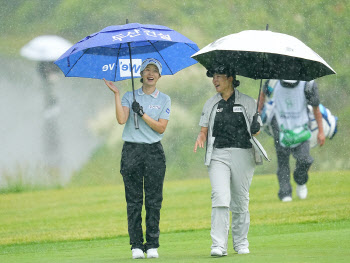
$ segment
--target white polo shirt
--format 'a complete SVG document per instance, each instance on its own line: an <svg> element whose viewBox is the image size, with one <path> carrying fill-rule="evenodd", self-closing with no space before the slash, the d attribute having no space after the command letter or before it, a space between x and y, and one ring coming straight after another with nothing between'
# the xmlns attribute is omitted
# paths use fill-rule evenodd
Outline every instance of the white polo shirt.
<svg viewBox="0 0 350 263"><path fill-rule="evenodd" d="M129 108L129 117L125 125L123 132L122 139L127 142L141 143L145 143L149 144L157 142L161 140L164 134L160 134L149 127L146 123L141 117L137 116L139 124L139 129L135 129L134 120L134 113L132 109L133 97L133 92L128 92L123 95L122 101L122 106L125 106ZM171 101L170 97L165 94L160 92L156 89L152 94L148 95L143 92L141 88L135 91L135 98L138 103L143 107L143 111L152 118L157 121L160 119L164 119L169 120L170 115Z"/></svg>

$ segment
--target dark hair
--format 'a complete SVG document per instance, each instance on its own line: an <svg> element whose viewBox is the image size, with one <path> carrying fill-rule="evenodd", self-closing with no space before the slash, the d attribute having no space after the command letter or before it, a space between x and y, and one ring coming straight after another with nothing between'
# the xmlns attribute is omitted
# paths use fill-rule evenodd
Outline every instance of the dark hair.
<svg viewBox="0 0 350 263"><path fill-rule="evenodd" d="M239 86L240 85L240 81L236 79L236 75L235 71L231 69L224 66L218 66L207 70L207 74L206 72L207 77L213 77L215 73L216 74L224 74L228 77L233 77L233 87L235 88Z"/></svg>
<svg viewBox="0 0 350 263"><path fill-rule="evenodd" d="M280 82L283 87L292 88L296 87L299 83L301 81L297 80L294 82L287 82L283 80L280 80Z"/></svg>
<svg viewBox="0 0 350 263"><path fill-rule="evenodd" d="M240 85L240 81L238 80L236 80L236 76L234 76L233 85L234 88L238 87Z"/></svg>

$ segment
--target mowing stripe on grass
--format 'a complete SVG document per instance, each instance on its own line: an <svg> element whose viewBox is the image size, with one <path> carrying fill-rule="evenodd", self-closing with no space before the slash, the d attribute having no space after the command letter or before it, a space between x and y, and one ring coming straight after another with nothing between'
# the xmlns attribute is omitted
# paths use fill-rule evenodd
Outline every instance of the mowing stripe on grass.
<svg viewBox="0 0 350 263"><path fill-rule="evenodd" d="M110 238L127 235L127 227L126 206L123 185L106 186L74 188L0 195L0 244L10 244L19 243ZM250 193L251 226L260 225L277 225L301 223L338 221L350 219L350 172L329 172L325 173L310 174L309 195L306 200L299 200L294 196L293 202L283 203L277 199L277 180L274 175L266 176L254 176ZM165 183L163 207L161 211L161 221L160 226L162 233L206 229L210 229L211 201L210 197L211 193L209 179L198 179L194 180L170 181Z"/></svg>
<svg viewBox="0 0 350 263"><path fill-rule="evenodd" d="M228 257L216 259L210 257L210 230L202 230L172 233L165 233L161 235L161 246L159 250L160 257L156 262L213 262L213 260L220 260L220 262L302 262L350 262L350 221L341 221L343 222L315 223L304 224L301 228L299 224L295 224L276 226L258 226L252 227L249 236L251 255L239 255L233 251L231 237L229 241ZM134 262L131 258L131 253L127 237L117 237L119 238L84 241L74 241L0 246L0 262L117 262Z"/></svg>

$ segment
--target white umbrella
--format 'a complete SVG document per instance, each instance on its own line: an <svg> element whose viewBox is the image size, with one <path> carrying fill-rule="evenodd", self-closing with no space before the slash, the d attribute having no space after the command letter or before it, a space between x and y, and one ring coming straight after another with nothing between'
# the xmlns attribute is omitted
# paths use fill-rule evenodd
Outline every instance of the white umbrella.
<svg viewBox="0 0 350 263"><path fill-rule="evenodd" d="M208 71L218 66L225 66L229 68L237 75L255 79L261 79L258 101L257 105L259 105L259 101L262 84L262 79L273 79L302 80L309 81L327 75L336 73L319 55L306 45L295 37L285 34L272 32L267 30L263 31L259 30L248 30L233 34L223 37L211 43L197 52L192 57L204 66ZM258 110L255 117L257 119Z"/></svg>
<svg viewBox="0 0 350 263"><path fill-rule="evenodd" d="M302 80L309 81L327 75L336 73L319 55L306 45L295 37L285 34L268 31L252 30L248 30L226 36L215 41L203 48L192 56L195 59L209 70L217 65L227 65L239 75L255 79L275 79Z"/></svg>
<svg viewBox="0 0 350 263"><path fill-rule="evenodd" d="M40 61L54 61L56 60L73 45L67 40L59 36L55 35L43 35L37 37L33 39L28 43L20 49L20 54L25 57L31 60Z"/></svg>

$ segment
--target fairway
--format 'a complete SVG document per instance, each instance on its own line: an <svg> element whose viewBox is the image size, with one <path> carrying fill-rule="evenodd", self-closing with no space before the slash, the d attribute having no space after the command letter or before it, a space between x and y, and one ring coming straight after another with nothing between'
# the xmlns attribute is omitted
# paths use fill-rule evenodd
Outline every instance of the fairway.
<svg viewBox="0 0 350 263"><path fill-rule="evenodd" d="M274 175L254 176L250 196L251 226L249 236L251 255L239 255L233 251L231 239L227 258L210 258L210 203L210 187L208 178L203 179L176 181L166 181L164 189L165 193L161 219L160 257L156 262L338 262L350 262L350 172L327 172L322 173L311 173L309 184L309 197L305 200L298 200L294 193L292 203L281 203L277 198L277 181ZM31 192L16 194L0 194L0 262L133 262L127 235L126 209L123 186L102 186Z"/></svg>

